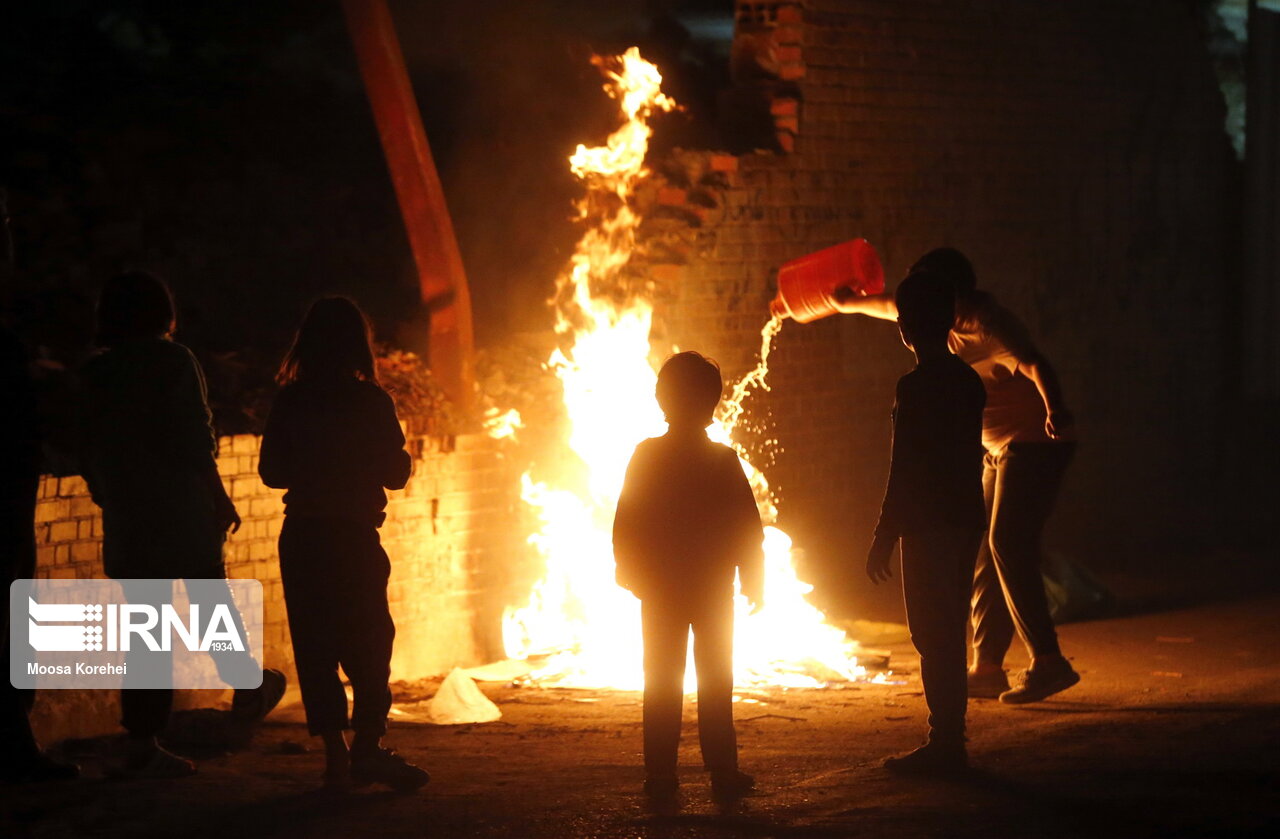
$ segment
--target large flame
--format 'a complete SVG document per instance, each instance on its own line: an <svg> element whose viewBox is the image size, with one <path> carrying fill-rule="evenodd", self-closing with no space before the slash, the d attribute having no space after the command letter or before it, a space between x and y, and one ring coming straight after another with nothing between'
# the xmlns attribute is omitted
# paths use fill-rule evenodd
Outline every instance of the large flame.
<svg viewBox="0 0 1280 839"><path fill-rule="evenodd" d="M540 662L533 678L567 686L633 689L642 686L639 602L615 584L610 528L627 463L637 442L667 430L653 395L657 376L650 364L652 304L641 295L620 294L640 219L628 201L647 173L644 163L651 131L646 120L656 110L671 110L676 104L661 92L659 70L632 48L616 59L596 60L606 75L605 91L618 101L623 122L602 147L578 146L569 163L588 191L579 209L589 225L558 284L557 327L568 349L554 351L548 363L562 382L570 429L567 443L586 470L558 480L538 481L524 475L522 498L535 509L541 526L530 540L547 564L525 607L507 610L503 628L507 656ZM735 384L708 433L712 439L735 447L756 494L766 529L766 590L764 610L750 616L744 597L738 596L735 641L735 674L738 684L808 686L862 677L851 643L803 598L812 588L796 577L789 536L773 526L777 513L764 475L749 464L731 437L752 388L765 387L769 349L783 322L774 318L763 329L759 364Z"/></svg>

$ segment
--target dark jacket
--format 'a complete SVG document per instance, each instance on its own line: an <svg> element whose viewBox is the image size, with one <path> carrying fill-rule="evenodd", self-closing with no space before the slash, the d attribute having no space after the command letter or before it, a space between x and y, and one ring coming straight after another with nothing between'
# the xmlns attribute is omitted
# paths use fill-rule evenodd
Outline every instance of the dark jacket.
<svg viewBox="0 0 1280 839"><path fill-rule="evenodd" d="M123 343L92 356L80 369L79 448L83 473L94 499L103 510L105 571L114 578L221 576L221 554L224 535L219 529L207 474L216 468L216 443L206 397L205 379L198 363L186 346L156 337Z"/></svg>
<svg viewBox="0 0 1280 839"><path fill-rule="evenodd" d="M983 459L982 428L985 392L979 375L955 355L922 363L898 381L893 417L892 462L876 535L896 537L947 529L982 531L987 527L982 484Z"/></svg>
<svg viewBox="0 0 1280 839"><path fill-rule="evenodd" d="M29 370L27 353L20 340L6 328L0 326L0 415L0 546L7 575L5 582L35 576L35 550L33 523L40 470L40 442L35 386Z"/></svg>
<svg viewBox="0 0 1280 839"><path fill-rule="evenodd" d="M640 442L629 464L614 520L613 537L617 582L641 598L694 598L731 596L735 570L739 573L743 591L759 591L763 581L763 531L753 493L736 454L729 447L710 441L702 433L686 436L666 435Z"/></svg>
<svg viewBox="0 0 1280 839"><path fill-rule="evenodd" d="M336 380L304 381L284 386L275 399L262 440L258 473L267 486L285 489L286 515L340 518L381 525L387 500L384 489L403 489L411 473L411 461L391 397L377 385L352 378Z"/></svg>

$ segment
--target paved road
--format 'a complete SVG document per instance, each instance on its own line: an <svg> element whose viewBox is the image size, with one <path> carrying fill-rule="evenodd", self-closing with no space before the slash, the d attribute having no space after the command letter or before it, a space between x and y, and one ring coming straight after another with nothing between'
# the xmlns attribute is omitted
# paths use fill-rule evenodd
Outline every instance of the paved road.
<svg viewBox="0 0 1280 839"><path fill-rule="evenodd" d="M983 700L971 704L972 757L978 771L960 782L908 782L888 777L877 767L879 757L917 744L925 716L918 683L822 691L772 691L738 707L744 766L758 773L763 793L729 814L712 807L696 752L694 730L687 727L682 760L684 808L674 817L646 813L639 798L639 707L637 695L485 687L505 712L500 723L455 728L403 725L394 730L393 745L430 768L436 780L415 797L368 790L334 797L315 791L322 759L296 722L266 726L249 751L203 760L199 776L182 782L115 782L91 779L69 785L6 790L0 836L67 836L378 837L470 836L559 837L829 836L1138 837L1273 835L1280 821L1280 595L1199 591L1169 594L1145 583L1145 597L1124 599L1130 614L1063 627L1063 641L1085 680L1058 700L1016 709ZM86 766L95 772L108 742L87 744ZM911 669L910 655L898 648L894 660Z"/></svg>

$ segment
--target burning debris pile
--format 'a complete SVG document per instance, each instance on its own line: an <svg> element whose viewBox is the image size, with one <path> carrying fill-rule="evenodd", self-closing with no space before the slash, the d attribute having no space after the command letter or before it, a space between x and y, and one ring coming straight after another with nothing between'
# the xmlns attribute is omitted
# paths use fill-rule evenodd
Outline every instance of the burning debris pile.
<svg viewBox="0 0 1280 839"><path fill-rule="evenodd" d="M654 400L655 364L676 347L652 345L653 285L631 265L641 219L632 198L649 175L645 162L652 114L677 107L662 91L659 71L633 48L620 57L596 60L606 77L605 92L618 102L622 123L602 147L579 146L568 162L587 190L578 207L585 231L555 289L556 330L562 342L545 363L560 381L569 428L560 474L523 476L522 497L536 515L539 529L528 538L547 569L524 606L507 610L503 630L506 655L529 662L533 681L569 687L636 689L642 684L638 601L614 583L610 526L628 459L639 440L664 433L666 425ZM750 464L732 436L743 415L743 402L754 389L766 389L769 349L783 322L774 318L763 327L758 365L734 384L708 433L715 440L734 447L755 492L766 529L766 608L750 616L744 598L738 597L735 645L736 680L739 685L815 686L867 677L854 644L804 598L811 588L795 576L790 538L775 526L777 512L765 475ZM520 419L509 411L494 411L490 433L506 436Z"/></svg>

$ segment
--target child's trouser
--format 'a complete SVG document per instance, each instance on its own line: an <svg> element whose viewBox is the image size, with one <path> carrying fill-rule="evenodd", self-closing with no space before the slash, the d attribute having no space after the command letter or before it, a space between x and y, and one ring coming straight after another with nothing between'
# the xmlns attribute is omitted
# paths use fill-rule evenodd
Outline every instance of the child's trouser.
<svg viewBox="0 0 1280 839"><path fill-rule="evenodd" d="M136 684L157 684L169 681L173 673L173 661L170 656L157 654L135 644L135 648L124 656L127 669L120 696L122 726L133 738L148 738L160 735L168 724L175 692L168 688L137 688ZM229 607L231 618L243 638L245 634L242 617L226 580L223 564L219 562L202 569L191 569L192 577L183 581L189 597L208 607L214 604L224 604ZM221 680L229 684L246 684L260 674L260 665L249 650L209 651ZM131 579L120 583L125 598L132 603L143 603L156 606L172 600L176 588L170 580Z"/></svg>
<svg viewBox="0 0 1280 839"><path fill-rule="evenodd" d="M967 639L968 605L980 532L967 530L940 530L932 532L906 535L901 538L902 578L907 620L913 644L921 656L921 680L929 713L930 741L952 744L963 743L967 702Z"/></svg>
<svg viewBox="0 0 1280 839"><path fill-rule="evenodd" d="M282 579L297 673L310 734L317 735L341 731L348 727L348 706L339 665L351 684L354 697L350 725L358 734L379 737L384 733L392 696L388 687L394 628L387 602L388 559L380 544L377 528L370 524L335 518L286 516L279 543Z"/></svg>
<svg viewBox="0 0 1280 839"><path fill-rule="evenodd" d="M689 603L663 598L646 598L642 603L645 678L643 712L645 770L650 777L670 777L676 774L689 631L693 632L697 681L699 737L704 765L713 772L733 770L737 767L736 735L732 717L733 663L733 599L728 595Z"/></svg>
<svg viewBox="0 0 1280 839"><path fill-rule="evenodd" d="M988 535L979 548L971 604L975 658L985 663L1002 664L1016 629L1032 658L1058 656L1060 652L1056 631L1049 610L1042 575L1041 535L1051 513L1068 466L1074 454L1075 444L1068 442L1034 443L1012 443L999 455L985 455L983 483L989 521Z"/></svg>

